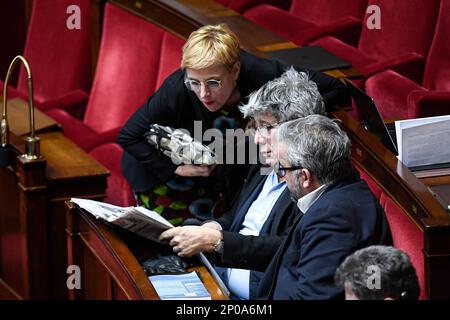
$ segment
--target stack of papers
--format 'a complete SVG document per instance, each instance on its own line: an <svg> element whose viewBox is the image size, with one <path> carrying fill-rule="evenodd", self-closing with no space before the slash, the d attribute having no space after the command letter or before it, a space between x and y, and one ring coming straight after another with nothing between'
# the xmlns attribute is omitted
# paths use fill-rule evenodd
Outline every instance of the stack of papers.
<svg viewBox="0 0 450 320"><path fill-rule="evenodd" d="M439 116L437 117L424 118L399 121L395 122L397 140L397 144L399 152L399 160L403 162L407 167L416 167L441 164L446 163L450 163L450 116Z"/></svg>

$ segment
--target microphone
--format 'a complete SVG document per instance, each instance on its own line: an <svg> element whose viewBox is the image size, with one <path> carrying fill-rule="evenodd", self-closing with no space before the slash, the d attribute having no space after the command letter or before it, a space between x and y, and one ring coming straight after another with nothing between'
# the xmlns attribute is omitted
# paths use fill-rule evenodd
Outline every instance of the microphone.
<svg viewBox="0 0 450 320"><path fill-rule="evenodd" d="M40 151L40 138L35 135L34 115L33 94L32 79L31 70L28 63L24 57L18 54L12 61L9 66L5 80L3 92L3 110L1 122L0 159L0 166L5 166L9 165L12 159L12 148L9 142L9 127L7 117L7 90L10 77L14 68L19 61L23 63L27 72L28 86L29 123L30 127L30 135L25 138L25 154L20 156L26 160L31 161L41 158Z"/></svg>

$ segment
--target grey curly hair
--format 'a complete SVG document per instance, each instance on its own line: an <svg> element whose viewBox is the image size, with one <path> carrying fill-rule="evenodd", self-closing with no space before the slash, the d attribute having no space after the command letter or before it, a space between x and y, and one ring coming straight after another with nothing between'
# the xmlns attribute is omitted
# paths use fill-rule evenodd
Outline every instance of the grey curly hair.
<svg viewBox="0 0 450 320"><path fill-rule="evenodd" d="M273 115L278 122L284 122L314 114L319 114L326 115L326 112L323 100L318 90L317 84L310 79L307 73L296 71L292 66L279 77L268 82L256 91L249 95L248 103L240 106L240 110L243 114L245 118L254 118L256 115L269 113Z"/></svg>

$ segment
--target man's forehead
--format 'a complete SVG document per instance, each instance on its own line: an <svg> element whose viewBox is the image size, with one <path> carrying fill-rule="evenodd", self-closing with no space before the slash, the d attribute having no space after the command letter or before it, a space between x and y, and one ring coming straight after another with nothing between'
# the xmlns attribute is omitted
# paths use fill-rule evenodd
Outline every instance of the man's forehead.
<svg viewBox="0 0 450 320"><path fill-rule="evenodd" d="M272 124L276 122L276 119L271 112L267 112L265 113L256 114L254 117L255 122L260 123L265 123Z"/></svg>

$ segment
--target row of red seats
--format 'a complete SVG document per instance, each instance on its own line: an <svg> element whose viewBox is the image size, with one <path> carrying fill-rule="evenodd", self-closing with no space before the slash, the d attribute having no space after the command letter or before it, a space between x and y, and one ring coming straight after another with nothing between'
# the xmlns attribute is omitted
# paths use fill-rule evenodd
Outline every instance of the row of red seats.
<svg viewBox="0 0 450 320"><path fill-rule="evenodd" d="M449 40L450 33L450 0L314 0L292 0L289 11L269 4L256 5L254 0L216 0L241 12L247 18L299 45L319 45L350 62L357 69L362 72L367 80L367 92L374 98L384 118L414 118L446 114L450 113L450 46ZM371 29L366 25L372 21L376 12L371 10L375 6L379 9L380 29Z"/></svg>
<svg viewBox="0 0 450 320"><path fill-rule="evenodd" d="M60 0L50 5L48 0L34 0L32 15L28 32L24 54L33 72L35 105L62 125L65 135L105 166L112 173L108 180L106 202L124 206L135 205L133 193L122 175L120 162L123 150L115 141L120 130L128 119L159 87L167 76L179 67L181 60L181 48L185 41L144 20L110 3L105 4L100 50L91 90L89 93L91 53L89 17L91 0L76 0L81 12L81 29L70 30L66 27L67 7L73 4L73 0ZM17 88L9 87L9 98L19 97L27 99L26 74L22 66Z"/></svg>
<svg viewBox="0 0 450 320"><path fill-rule="evenodd" d="M438 113L446 110L438 109L435 101L446 94L432 93L426 89L436 90L440 89L450 91L450 69L449 60L450 19L444 14L450 12L450 1L442 0L439 7L438 1L408 1L326 0L293 0L289 12L267 4L248 7L255 2L251 0L216 0L244 14L248 18L262 25L299 45L310 44L320 45L351 62L365 74L368 79L366 86L367 90L381 106L385 116L393 117L396 115L404 118L430 115L431 109ZM425 299L425 270L422 250L424 246L423 235L414 223L383 187L365 172L355 163L356 167L384 209L393 235L394 246L408 253L417 273L421 290L420 299ZM378 4L382 9L382 30L374 32L363 29L359 38L362 20L366 21L367 17L363 18L366 5ZM403 94L418 97L423 111L406 115L399 110L399 106L405 106L405 100L395 99ZM420 82L424 59L427 59L423 79L425 90L407 76ZM413 25L417 28L413 35L405 37L405 29ZM425 101L429 101L432 96L434 100L427 110L423 109ZM407 12L401 10L406 4L410 6ZM405 75L390 70L378 73L389 68L397 70ZM408 101L411 105L417 101L410 97ZM433 42L431 39L434 29L436 29ZM448 102L446 112L450 111ZM443 67L436 71L438 65Z"/></svg>
<svg viewBox="0 0 450 320"><path fill-rule="evenodd" d="M382 185L375 180L364 171L355 163L354 163L360 174L362 179L364 179L384 210L390 227L393 239L393 244L395 247L404 251L409 255L412 263L416 270L420 287L421 288L419 300L426 299L425 290L425 270L423 252L424 244L423 235L414 223L405 212L383 188Z"/></svg>
<svg viewBox="0 0 450 320"><path fill-rule="evenodd" d="M91 91L88 95L90 72L89 24L83 24L81 30L70 30L59 26L65 25L67 14L59 15L54 12L65 12L65 8L73 2L72 0L61 0L49 6L47 0L35 0L24 54L31 64L35 81L36 105L63 125L64 133L82 148L106 167L111 173L108 182L106 202L126 206L135 204L132 192L122 175L120 161L123 151L115 141L118 132L128 118L161 84L165 77L179 66L183 41L154 25L112 4L105 5L100 52ZM394 245L409 253L418 273L423 295L424 283L424 267L421 252L423 245L422 237L401 209L377 183L361 170L361 175L367 182L385 209L394 237ZM24 69L21 74L17 88L10 88L10 95L26 98L26 87ZM83 15L88 16L90 0L77 0ZM77 118L79 110L72 107L81 104L85 112L82 118ZM387 76L393 76L394 72L388 71Z"/></svg>
<svg viewBox="0 0 450 320"><path fill-rule="evenodd" d="M147 98L157 90L167 76L179 67L181 60L181 48L184 41L174 36L141 18L114 5L107 3L105 7L100 50L93 83L83 120L77 119L65 110L58 108L45 111L63 126L65 135L71 139L106 167L112 175L108 178L107 195L106 202L121 205L132 205L135 201L131 190L122 175L120 160L123 152L122 148L115 142L120 130L131 115L145 102Z"/></svg>

